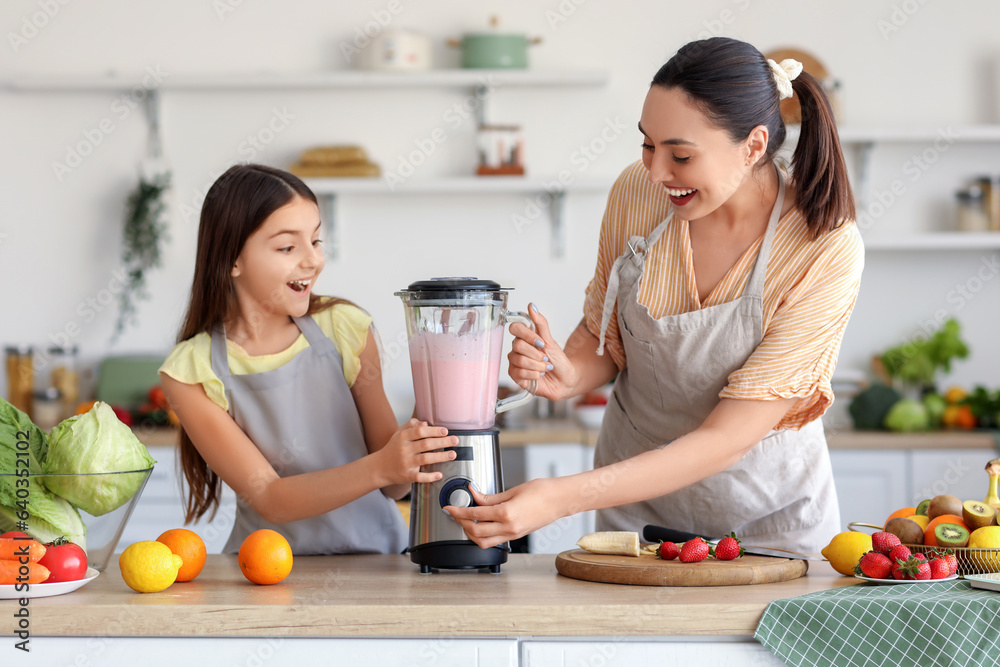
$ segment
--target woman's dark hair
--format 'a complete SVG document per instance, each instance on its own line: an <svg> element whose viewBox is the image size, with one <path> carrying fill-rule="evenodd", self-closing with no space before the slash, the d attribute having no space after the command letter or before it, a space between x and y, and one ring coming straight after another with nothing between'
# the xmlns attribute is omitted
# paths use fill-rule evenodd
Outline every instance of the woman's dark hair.
<svg viewBox="0 0 1000 667"><path fill-rule="evenodd" d="M298 197L317 203L316 196L301 179L285 171L257 164L240 164L230 168L217 179L206 194L201 213L196 255L195 270L188 309L178 337L178 343L203 332L209 332L235 315L237 307L234 284L231 272L247 240L271 214ZM211 509L213 517L218 507L222 481L207 465L182 426L180 433L180 464L189 488L185 504L186 522L196 521ZM320 297L311 293L308 313L312 314L345 301L341 299Z"/></svg>
<svg viewBox="0 0 1000 667"><path fill-rule="evenodd" d="M727 131L734 142L744 141L756 126L765 126L769 133L766 157L772 160L786 139L786 128L780 113L779 96L770 66L762 53L750 44L730 38L716 37L686 44L656 73L650 85L682 89L716 126ZM803 213L814 239L838 227L844 219L856 218L855 204L833 114L828 100L820 84L814 77L803 71L792 83L793 91L800 104L802 121L799 139L792 158L791 171L796 187L796 205Z"/></svg>

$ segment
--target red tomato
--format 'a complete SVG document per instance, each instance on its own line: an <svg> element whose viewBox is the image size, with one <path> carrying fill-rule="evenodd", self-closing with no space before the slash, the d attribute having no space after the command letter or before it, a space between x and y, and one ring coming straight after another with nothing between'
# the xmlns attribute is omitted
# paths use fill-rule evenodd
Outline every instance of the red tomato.
<svg viewBox="0 0 1000 667"><path fill-rule="evenodd" d="M133 422L131 413L125 408L119 405L112 405L111 408L119 420L126 426L132 426Z"/></svg>
<svg viewBox="0 0 1000 667"><path fill-rule="evenodd" d="M43 565L50 571L50 575L46 583L74 581L84 578L88 567L86 552L79 546L60 538L54 542L46 545L46 553L38 563Z"/></svg>
<svg viewBox="0 0 1000 667"><path fill-rule="evenodd" d="M23 532L17 531L9 531L4 533L0 534L0 539L5 539L24 538L31 539L30 536Z"/></svg>
<svg viewBox="0 0 1000 667"><path fill-rule="evenodd" d="M170 407L167 401L164 390L161 386L157 385L150 389L148 396L148 401L158 409L166 410Z"/></svg>

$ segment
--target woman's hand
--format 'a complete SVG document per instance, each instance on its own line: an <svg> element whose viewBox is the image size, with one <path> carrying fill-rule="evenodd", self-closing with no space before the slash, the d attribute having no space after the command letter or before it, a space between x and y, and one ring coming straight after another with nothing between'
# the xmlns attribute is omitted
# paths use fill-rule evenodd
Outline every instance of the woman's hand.
<svg viewBox="0 0 1000 667"><path fill-rule="evenodd" d="M488 548L523 536L547 525L568 514L561 510L555 489L560 483L560 479L543 479L529 481L499 494L486 496L471 488L477 506L461 508L450 506L445 508L462 527L468 537L482 548Z"/></svg>
<svg viewBox="0 0 1000 667"><path fill-rule="evenodd" d="M443 475L439 472L421 472L421 466L453 460L457 454L452 450L434 451L459 444L456 436L447 436L447 428L432 426L416 419L411 419L394 433L386 445L371 455L378 460L378 468L383 478L382 486L412 482L427 483L439 480Z"/></svg>
<svg viewBox="0 0 1000 667"><path fill-rule="evenodd" d="M521 388L527 388L529 381L535 380L537 384L535 395L553 400L559 400L571 396L578 379L576 367L553 338L547 321L532 302L529 307L529 315L535 326L535 331L520 323L511 324L510 331L516 338L508 355L509 366L508 374Z"/></svg>

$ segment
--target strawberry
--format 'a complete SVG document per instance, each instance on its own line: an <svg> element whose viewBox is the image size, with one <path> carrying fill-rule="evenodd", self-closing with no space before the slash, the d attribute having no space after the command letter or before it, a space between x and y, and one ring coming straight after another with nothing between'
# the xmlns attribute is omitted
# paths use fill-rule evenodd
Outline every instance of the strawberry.
<svg viewBox="0 0 1000 667"><path fill-rule="evenodd" d="M951 575L950 565L946 559L938 557L931 559L930 564L930 569L931 579L942 579Z"/></svg>
<svg viewBox="0 0 1000 667"><path fill-rule="evenodd" d="M679 555L680 550L676 543L667 541L669 542L661 542L657 552L658 557L665 560L673 560Z"/></svg>
<svg viewBox="0 0 1000 667"><path fill-rule="evenodd" d="M898 560L906 561L912 554L909 548L903 545L900 545L893 548L888 555L890 559L894 562Z"/></svg>
<svg viewBox="0 0 1000 667"><path fill-rule="evenodd" d="M869 551L861 557L857 566L855 566L855 573L864 576L877 579L885 579L889 578L893 563L887 555L874 551Z"/></svg>
<svg viewBox="0 0 1000 667"><path fill-rule="evenodd" d="M891 533L881 531L872 534L873 551L888 556L893 548L901 544L900 539L895 535Z"/></svg>
<svg viewBox="0 0 1000 667"><path fill-rule="evenodd" d="M740 541L736 537L734 532L718 541L712 553L715 558L719 560L733 560L743 555L744 550L740 545Z"/></svg>
<svg viewBox="0 0 1000 667"><path fill-rule="evenodd" d="M706 541L698 537L685 542L679 553L679 561L687 563L698 562L703 560L708 556L709 547Z"/></svg>
<svg viewBox="0 0 1000 667"><path fill-rule="evenodd" d="M926 580L931 578L931 565L924 559L920 559L913 556L911 556L905 560L899 559L897 563L897 568L892 572L895 579L921 580Z"/></svg>
<svg viewBox="0 0 1000 667"><path fill-rule="evenodd" d="M922 561L926 561L928 560L926 554L922 553L915 553L917 554L913 554L913 557L917 559Z"/></svg>
<svg viewBox="0 0 1000 667"><path fill-rule="evenodd" d="M958 563L957 558L953 549L939 549L941 548L933 550L932 554L935 558L939 558L945 561L948 565L950 570L949 574L956 574L958 569Z"/></svg>

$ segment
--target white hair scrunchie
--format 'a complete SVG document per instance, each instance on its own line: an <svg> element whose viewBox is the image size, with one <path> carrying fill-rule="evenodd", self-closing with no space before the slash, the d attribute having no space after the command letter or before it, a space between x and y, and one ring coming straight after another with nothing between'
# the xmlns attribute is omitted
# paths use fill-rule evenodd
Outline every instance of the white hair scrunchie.
<svg viewBox="0 0 1000 667"><path fill-rule="evenodd" d="M793 59L786 59L778 63L771 59L767 59L779 94L779 100L789 98L793 96L792 80L798 77L803 69L802 63Z"/></svg>

